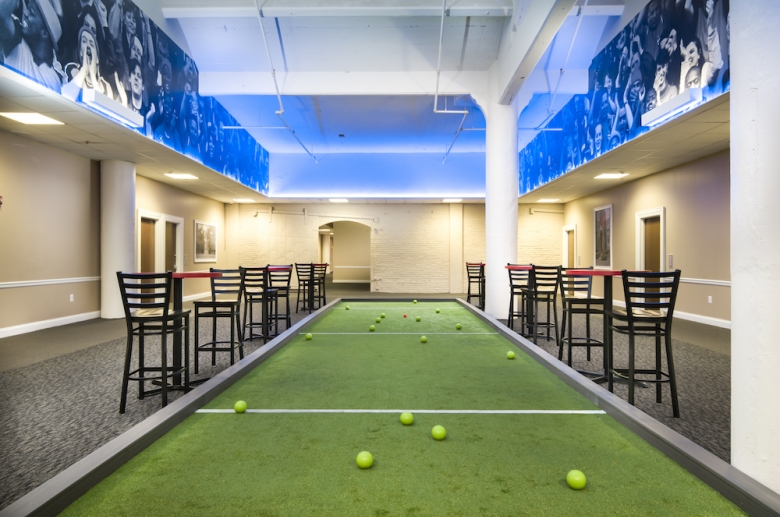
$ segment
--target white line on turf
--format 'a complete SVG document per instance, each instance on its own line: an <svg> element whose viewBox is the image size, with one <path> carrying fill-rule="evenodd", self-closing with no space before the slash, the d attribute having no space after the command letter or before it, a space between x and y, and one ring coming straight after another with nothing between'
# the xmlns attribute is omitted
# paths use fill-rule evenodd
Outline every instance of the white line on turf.
<svg viewBox="0 0 780 517"><path fill-rule="evenodd" d="M416 332L384 332L380 331L378 332L309 332L313 335L418 335L422 334L431 335L500 335L495 332L427 332L422 331ZM305 331L298 334L301 335L306 335Z"/></svg>
<svg viewBox="0 0 780 517"><path fill-rule="evenodd" d="M246 413L356 413L360 414L381 413L389 413L393 414L408 411L421 414L543 414L556 415L560 414L597 415L605 414L604 410L423 410L419 409L415 410L409 409L247 409ZM196 413L236 413L231 409L198 409Z"/></svg>

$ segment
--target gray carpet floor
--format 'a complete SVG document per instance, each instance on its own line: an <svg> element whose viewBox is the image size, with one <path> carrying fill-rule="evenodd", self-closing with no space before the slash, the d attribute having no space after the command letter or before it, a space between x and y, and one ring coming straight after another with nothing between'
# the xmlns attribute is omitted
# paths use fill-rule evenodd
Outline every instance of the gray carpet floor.
<svg viewBox="0 0 780 517"><path fill-rule="evenodd" d="M161 407L159 395L140 400L135 396L137 383L131 383L126 414L118 414L121 378L126 340L122 337L0 373L0 510L66 468L157 411ZM678 375L681 418L673 419L668 387L664 386L664 403L656 404L654 388L638 389L636 405L650 415L725 460L729 461L730 411L730 356L703 347L675 340L674 351ZM216 366L211 366L206 354L201 355L201 371L192 378L210 377L229 366L229 354L218 354ZM594 347L591 362L586 361L584 349L575 349L573 367L587 370L598 370L601 364L601 350ZM355 286L329 290L329 297L388 297L384 294L373 295ZM615 344L615 366L625 363L627 345L619 337ZM639 347L638 364L650 361L652 343ZM558 350L552 341L538 340L541 347L557 357ZM245 353L250 353L263 344L259 339L246 344ZM626 386L618 384L615 391L620 397L627 398ZM594 320L593 333L600 336L600 323ZM207 326L200 330L205 339L211 332ZM582 321L574 324L577 332L582 332ZM299 321L305 314L293 315L293 322ZM181 394L175 391L168 400L174 400ZM416 298L443 296L415 294ZM220 337L228 333L221 329Z"/></svg>

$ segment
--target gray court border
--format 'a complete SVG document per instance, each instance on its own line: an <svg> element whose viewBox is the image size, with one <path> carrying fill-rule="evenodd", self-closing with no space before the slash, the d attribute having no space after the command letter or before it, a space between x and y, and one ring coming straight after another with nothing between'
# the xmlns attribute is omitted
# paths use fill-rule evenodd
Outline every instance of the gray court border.
<svg viewBox="0 0 780 517"><path fill-rule="evenodd" d="M0 517L35 516L56 515L121 466L211 400L220 394L295 338L301 329L319 319L334 306L342 302L395 302L412 301L412 298L348 298L334 300L318 311L306 317L279 336L243 359L95 451L10 505L0 512ZM501 324L498 320L460 299L444 298L421 298L421 303L455 301L485 321L502 336L535 359L567 384L615 419L729 499L751 516L780 516L780 495L771 490L686 438L648 416L625 401L582 376L535 345Z"/></svg>

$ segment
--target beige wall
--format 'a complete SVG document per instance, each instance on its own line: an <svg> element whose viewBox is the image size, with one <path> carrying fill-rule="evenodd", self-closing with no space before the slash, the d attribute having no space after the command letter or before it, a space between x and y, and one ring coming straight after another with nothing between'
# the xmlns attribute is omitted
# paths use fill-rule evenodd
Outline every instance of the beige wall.
<svg viewBox="0 0 780 517"><path fill-rule="evenodd" d="M99 171L97 163L9 133L0 132L0 194L3 198L0 215L0 286L12 282L46 281L61 279L83 279L99 277ZM0 329L51 319L72 317L100 310L99 281L92 280L83 282L11 288L0 288ZM72 293L75 301L69 301Z"/></svg>
<svg viewBox="0 0 780 517"><path fill-rule="evenodd" d="M184 264L184 271L192 271L207 270L211 267L221 269L236 268L235 253L227 247L226 235L235 229L237 213L236 205L228 205L139 176L136 178L136 209L184 218L183 234ZM216 263L194 262L194 225L195 220L216 224L218 245ZM210 292L209 280L205 279L188 279L184 283L184 297ZM226 219L232 221L231 230L227 229L225 223Z"/></svg>
<svg viewBox="0 0 780 517"><path fill-rule="evenodd" d="M593 264L593 208L609 204L613 204L613 269L634 269L636 265L636 212L659 207L665 207L666 227L666 254L674 256L674 269L681 269L684 280L681 284L676 311L730 321L730 286L699 284L690 281L730 281L730 225L729 221L730 191L729 151L726 151L565 204L564 225L577 224L577 254L581 256L583 267ZM616 298L623 299L617 282L615 288ZM593 289L601 294L601 284L597 281ZM707 302L707 296L713 296L713 304Z"/></svg>
<svg viewBox="0 0 780 517"><path fill-rule="evenodd" d="M333 252L332 263L334 283L345 282L355 283L360 282L369 283L371 278L370 227L363 224L347 221L335 221L333 225Z"/></svg>

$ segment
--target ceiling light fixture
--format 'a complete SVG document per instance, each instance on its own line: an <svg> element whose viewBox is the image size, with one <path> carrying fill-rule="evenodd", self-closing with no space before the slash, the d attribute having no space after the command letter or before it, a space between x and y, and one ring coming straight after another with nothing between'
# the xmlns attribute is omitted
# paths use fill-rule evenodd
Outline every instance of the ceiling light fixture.
<svg viewBox="0 0 780 517"><path fill-rule="evenodd" d="M329 201L333 203L348 203L348 199L344 198L330 198Z"/></svg>
<svg viewBox="0 0 780 517"><path fill-rule="evenodd" d="M560 199L559 198L551 199L546 198L544 199L540 199L536 202L541 203L555 203L560 201Z"/></svg>
<svg viewBox="0 0 780 517"><path fill-rule="evenodd" d="M256 202L252 199L244 198L237 198L233 200L236 203L254 203Z"/></svg>
<svg viewBox="0 0 780 517"><path fill-rule="evenodd" d="M603 173L593 178L596 179L619 179L629 175L627 174L629 173Z"/></svg>
<svg viewBox="0 0 780 517"><path fill-rule="evenodd" d="M33 125L63 125L63 123L51 118L35 112L30 113L12 112L2 112L0 115L24 124Z"/></svg>
<svg viewBox="0 0 780 517"><path fill-rule="evenodd" d="M443 199L442 202L445 203L458 203L462 202L462 199L458 198L450 198L446 199Z"/></svg>
<svg viewBox="0 0 780 517"><path fill-rule="evenodd" d="M89 106L111 118L126 125L137 128L144 126L144 117L97 90L93 89L82 89L82 101Z"/></svg>
<svg viewBox="0 0 780 517"><path fill-rule="evenodd" d="M700 103L702 99L702 92L701 88L688 88L683 92L642 115L641 122L643 126L650 127L654 127L675 117L694 105Z"/></svg>
<svg viewBox="0 0 780 517"><path fill-rule="evenodd" d="M173 179L188 180L195 180L199 179L198 177L188 173L177 173L171 172L169 173L165 173L165 176L169 177Z"/></svg>

